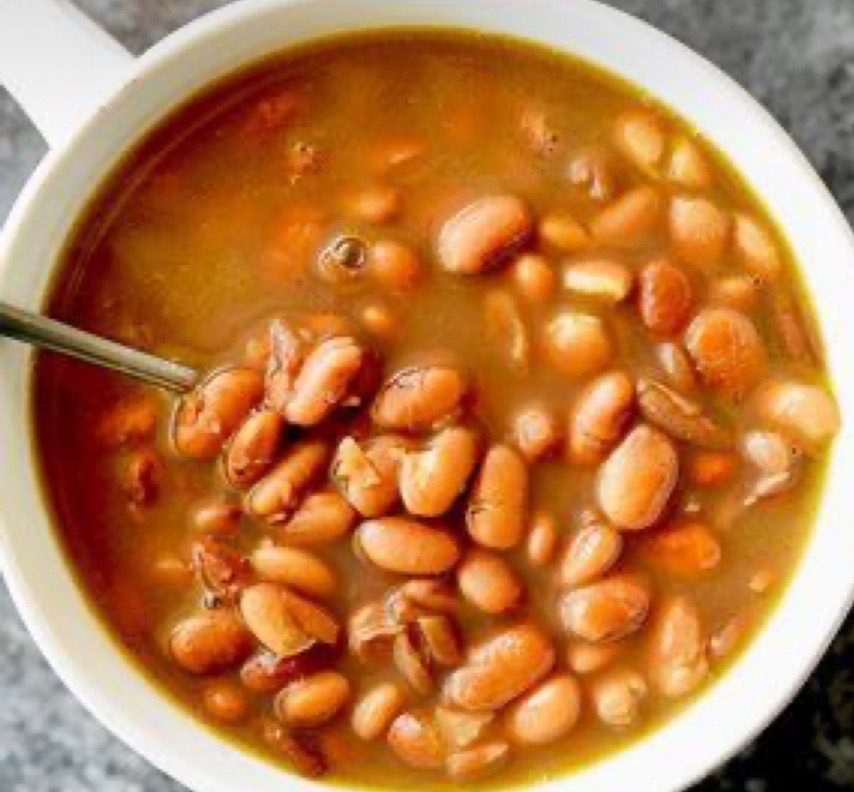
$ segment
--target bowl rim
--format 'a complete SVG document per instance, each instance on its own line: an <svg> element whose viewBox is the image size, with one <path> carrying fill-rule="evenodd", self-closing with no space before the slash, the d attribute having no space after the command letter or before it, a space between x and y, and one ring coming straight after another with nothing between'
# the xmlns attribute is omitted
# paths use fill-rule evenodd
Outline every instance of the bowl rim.
<svg viewBox="0 0 854 792"><path fill-rule="evenodd" d="M269 765L222 738L212 736L183 710L174 720L191 724L200 735L188 735L182 747L159 741L136 714L132 714L86 671L87 657L73 654L59 638L21 562L16 533L9 530L11 506L0 502L0 566L16 607L32 636L58 676L91 713L112 732L157 767L196 790L221 792L233 782L221 775L228 762L212 761L211 748L230 748L241 757L232 757L232 765L244 774L248 769L258 774L260 791L284 785L315 786L313 782L277 770L271 775ZM799 618L798 626L812 638L796 648L797 659L791 662L781 689L756 691L768 698L732 731L693 719L693 728L707 742L674 762L663 761L650 778L633 772L649 766L649 756L670 757L666 735L672 732L673 721L682 722L690 713L681 714L632 746L569 775L561 774L537 787L555 789L566 778L588 783L588 792L619 789L614 773L588 778L589 772L606 763L630 766L629 758L643 744L647 758L631 765L638 792L680 789L698 780L756 736L784 708L807 678L837 631L854 598L854 570L828 580L825 606L818 619ZM62 164L98 130L122 101L129 101L146 82L178 67L189 49L211 43L220 34L284 9L296 14L316 6L325 0L241 0L195 20L160 41L134 63L130 82L106 101L103 107L60 148L50 152L33 174L13 207L0 238L0 293L4 290L14 253L29 233L25 227L56 188L56 174ZM854 236L832 196L787 134L740 86L699 55L641 20L592 0L574 0L571 8L561 7L562 0L538 0L556 19L562 13L575 15L640 39L662 59L671 58L709 81L731 107L737 107L750 131L778 148L777 155L786 161L805 198L815 199L825 229L831 229L841 258L854 260ZM352 31L402 26L427 26L424 14L409 13L424 2L397 0L400 11L386 14L393 21L376 24L373 17L362 28L347 26ZM837 468L854 459L854 437L843 431L829 466ZM772 625L765 623L736 667L743 665L751 654L755 665L772 659L754 651ZM787 593L775 607L771 620L776 622L792 600L790 594L802 572L802 558ZM735 669L729 669L713 688L725 695L746 690L727 683ZM822 508L817 515L813 545L829 510ZM453 5L456 0L430 0L432 12ZM142 674L114 649L115 658L135 676ZM359 0L356 5L389 8L389 1ZM508 8L518 4L518 0L490 0L495 7ZM206 762L196 762L188 746L206 752ZM708 689L688 710L694 710L714 692ZM157 704L164 707L169 699L158 689ZM485 29L482 25L459 24L445 27ZM14 365L25 366L23 355L16 355ZM7 479L6 470L0 470L0 486ZM581 57L598 64L596 58L582 52ZM498 19L494 32L502 31L503 21ZM41 491L34 494L45 510ZM0 355L0 367L11 361ZM683 116L683 108L673 105L674 111ZM211 74L208 83L223 75ZM49 541L59 544L53 532ZM142 680L150 692L152 683ZM835 382L846 372L839 370Z"/></svg>

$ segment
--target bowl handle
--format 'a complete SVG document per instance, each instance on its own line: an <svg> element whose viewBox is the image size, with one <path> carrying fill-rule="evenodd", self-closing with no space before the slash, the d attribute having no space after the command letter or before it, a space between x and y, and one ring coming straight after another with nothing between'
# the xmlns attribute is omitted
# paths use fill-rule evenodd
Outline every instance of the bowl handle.
<svg viewBox="0 0 854 792"><path fill-rule="evenodd" d="M52 148L62 144L131 76L134 58L124 47L91 21L68 0L0 0L0 82L20 104Z"/></svg>

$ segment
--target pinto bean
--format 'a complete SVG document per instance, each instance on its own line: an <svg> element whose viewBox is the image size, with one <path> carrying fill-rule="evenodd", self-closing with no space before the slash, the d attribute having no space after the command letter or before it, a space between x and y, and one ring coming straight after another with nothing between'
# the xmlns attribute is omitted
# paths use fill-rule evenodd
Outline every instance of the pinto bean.
<svg viewBox="0 0 854 792"><path fill-rule="evenodd" d="M559 312L549 321L545 328L543 342L546 353L550 361L560 373L574 379L581 379L597 373L605 367L613 356L612 344L603 319L593 314L567 309Z"/></svg>
<svg viewBox="0 0 854 792"><path fill-rule="evenodd" d="M606 643L587 642L581 639L573 639L568 642L566 653L566 662L568 667L577 674L591 674L599 671L611 663L624 652L625 648L624 644L618 641L613 641Z"/></svg>
<svg viewBox="0 0 854 792"><path fill-rule="evenodd" d="M265 519L270 522L284 522L293 514L305 490L321 473L328 459L329 450L324 442L308 440L294 445L285 457L246 494L244 501L244 509L253 516Z"/></svg>
<svg viewBox="0 0 854 792"><path fill-rule="evenodd" d="M839 430L841 422L838 408L832 397L822 388L789 380L777 380L764 385L757 394L754 407L757 413L770 427L775 428L804 446L805 450L815 453L827 444Z"/></svg>
<svg viewBox="0 0 854 792"><path fill-rule="evenodd" d="M529 370L531 354L528 332L518 307L511 294L503 289L496 289L485 293L483 300L483 317L486 333L489 339L497 348L503 362L514 372L524 375Z"/></svg>
<svg viewBox="0 0 854 792"><path fill-rule="evenodd" d="M440 264L447 271L460 274L477 274L496 266L528 237L532 229L532 218L529 210L523 201L513 195L491 195L473 201L444 223L440 232L437 245L437 253Z"/></svg>
<svg viewBox="0 0 854 792"><path fill-rule="evenodd" d="M602 244L620 248L633 248L643 245L655 231L661 217L663 202L659 191L651 186L645 185L632 188L602 210L598 216L591 222L591 230L595 238Z"/></svg>
<svg viewBox="0 0 854 792"><path fill-rule="evenodd" d="M684 349L679 343L665 342L655 346L655 355L660 365L671 385L684 394L694 393L698 387L696 376L690 360Z"/></svg>
<svg viewBox="0 0 854 792"><path fill-rule="evenodd" d="M589 235L585 229L569 212L551 212L543 216L537 226L537 235L541 243L562 253L569 253L577 251L585 247L589 241Z"/></svg>
<svg viewBox="0 0 854 792"><path fill-rule="evenodd" d="M512 436L516 446L528 462L538 461L549 454L560 442L561 434L556 417L552 411L541 405L533 404L524 408L515 415L512 422Z"/></svg>
<svg viewBox="0 0 854 792"><path fill-rule="evenodd" d="M415 366L398 371L384 384L376 398L372 410L372 418L381 428L414 432L428 430L439 421L452 415L458 408L467 390L467 384L461 372L452 367L437 365Z"/></svg>
<svg viewBox="0 0 854 792"><path fill-rule="evenodd" d="M591 642L612 641L633 633L640 629L648 614L651 596L648 585L638 578L628 574L615 574L581 588L576 588L562 595L558 604L560 618L566 630L576 636Z"/></svg>
<svg viewBox="0 0 854 792"><path fill-rule="evenodd" d="M383 570L400 574L419 575L436 575L447 571L458 561L460 553L457 541L451 534L412 519L401 517L385 517L364 522L357 530L356 535L359 548L371 562Z"/></svg>
<svg viewBox="0 0 854 792"><path fill-rule="evenodd" d="M435 718L445 743L451 748L457 749L466 747L476 742L495 719L494 712L471 712L440 704L435 708Z"/></svg>
<svg viewBox="0 0 854 792"><path fill-rule="evenodd" d="M445 759L445 748L440 732L432 717L424 711L407 711L398 715L391 724L386 737L388 744L397 756L408 765L420 769L437 769L443 766Z"/></svg>
<svg viewBox="0 0 854 792"><path fill-rule="evenodd" d="M668 388L655 380L640 378L637 383L637 400L641 414L650 423L662 429L674 438L706 448L718 449L731 447L733 443L732 435L703 413L701 408L698 404Z"/></svg>
<svg viewBox="0 0 854 792"><path fill-rule="evenodd" d="M718 452L710 451L696 454L690 460L688 471L688 477L690 481L698 486L711 488L723 486L731 480L738 467L738 458L733 452Z"/></svg>
<svg viewBox="0 0 854 792"><path fill-rule="evenodd" d="M206 534L229 535L237 532L242 515L242 511L239 505L222 499L201 502L193 509L191 518L193 527L196 531Z"/></svg>
<svg viewBox="0 0 854 792"><path fill-rule="evenodd" d="M571 460L580 464L593 464L601 461L619 440L631 416L634 405L634 385L628 375L620 370L598 376L578 397L571 411L568 435L568 453Z"/></svg>
<svg viewBox="0 0 854 792"><path fill-rule="evenodd" d="M651 427L642 424L634 428L618 447L612 451L599 470L596 487L598 501L603 513L614 526L621 530L641 530L655 523L663 512L678 479L679 463L675 447L666 435Z"/></svg>
<svg viewBox="0 0 854 792"><path fill-rule="evenodd" d="M639 306L642 319L646 327L653 333L663 336L671 335L681 330L688 320L693 304L693 292L689 279L682 270L664 258L654 260L643 267L639 277Z"/></svg>
<svg viewBox="0 0 854 792"><path fill-rule="evenodd" d="M382 683L377 685L363 695L353 708L351 723L354 732L362 739L368 741L373 740L383 735L387 730L392 722L402 710L405 704L405 698L399 687L392 683Z"/></svg>
<svg viewBox="0 0 854 792"><path fill-rule="evenodd" d="M708 292L708 299L713 304L732 308L746 313L750 313L755 310L759 302L760 296L757 281L753 276L745 275L730 275L712 281L709 285Z"/></svg>
<svg viewBox="0 0 854 792"><path fill-rule="evenodd" d="M368 266L370 274L384 287L392 291L407 292L415 288L422 278L422 265L414 251L406 245L400 242L392 240L380 240L371 246L368 253Z"/></svg>
<svg viewBox="0 0 854 792"><path fill-rule="evenodd" d="M763 499L783 493L791 489L797 482L801 473L802 451L777 432L752 431L745 434L741 442L742 455L756 470L757 474L750 483L743 499L744 506L751 506Z"/></svg>
<svg viewBox="0 0 854 792"><path fill-rule="evenodd" d="M636 671L628 668L619 668L606 672L592 681L589 688L590 697L597 715L604 724L617 728L625 728L633 725L639 720L641 704L648 694L648 685L643 676Z"/></svg>
<svg viewBox="0 0 854 792"><path fill-rule="evenodd" d="M242 555L210 535L206 535L193 543L192 550L193 566L206 589L214 593L226 601L231 602L236 600L242 588L247 584L250 574L249 564Z"/></svg>
<svg viewBox="0 0 854 792"><path fill-rule="evenodd" d="M368 303L360 309L360 321L368 332L381 339L388 341L395 340L399 332L400 326L398 318L389 306L382 302L377 301Z"/></svg>
<svg viewBox="0 0 854 792"><path fill-rule="evenodd" d="M622 535L615 529L597 520L581 528L573 537L566 548L560 565L560 582L564 587L573 588L584 585L593 581L607 573L620 557L623 547Z"/></svg>
<svg viewBox="0 0 854 792"><path fill-rule="evenodd" d="M277 319L270 324L267 340L268 350L265 377L265 402L273 409L283 414L292 396L295 383L308 351L308 339L285 320Z"/></svg>
<svg viewBox="0 0 854 792"><path fill-rule="evenodd" d="M567 174L570 182L573 186L584 190L589 198L595 201L606 201L612 199L616 193L618 185L617 167L613 157L605 148L591 148L577 153L570 161Z"/></svg>
<svg viewBox="0 0 854 792"><path fill-rule="evenodd" d="M406 439L396 435L381 435L370 440L362 446L352 437L345 438L340 442L331 466L331 476L340 491L350 504L365 517L382 516L392 509L399 497L398 481L402 460L412 444Z"/></svg>
<svg viewBox="0 0 854 792"><path fill-rule="evenodd" d="M434 683L427 664L427 660L416 645L412 636L408 630L403 630L393 639L393 660L395 666L403 677L416 693L427 696L433 689Z"/></svg>
<svg viewBox="0 0 854 792"><path fill-rule="evenodd" d="M698 191L710 189L714 181L714 176L708 163L699 146L687 137L679 137L673 145L667 170L667 176L669 180L687 189Z"/></svg>
<svg viewBox="0 0 854 792"><path fill-rule="evenodd" d="M528 498L528 471L524 462L517 453L506 445L497 444L490 447L483 461L472 491L466 515L468 531L473 540L486 547L496 549L508 549L518 544L524 532Z"/></svg>
<svg viewBox="0 0 854 792"><path fill-rule="evenodd" d="M337 336L321 341L307 356L295 380L293 393L284 408L284 415L288 422L300 426L313 426L324 420L348 395L366 360L365 350L353 338Z"/></svg>
<svg viewBox="0 0 854 792"><path fill-rule="evenodd" d="M526 622L501 630L485 640L470 653L467 663L446 678L443 689L444 697L452 704L468 711L486 711L498 709L527 690L548 673L554 664L555 652L551 640L538 628Z"/></svg>
<svg viewBox="0 0 854 792"><path fill-rule="evenodd" d="M718 264L724 253L729 240L731 223L727 214L708 199L700 197L677 196L672 199L669 216L670 234L674 251L680 260L707 272Z"/></svg>
<svg viewBox="0 0 854 792"><path fill-rule="evenodd" d="M509 760L510 752L509 744L502 741L492 741L464 750L449 754L445 764L448 775L452 780L463 781L482 777L498 770Z"/></svg>
<svg viewBox="0 0 854 792"><path fill-rule="evenodd" d="M541 567L546 565L552 560L557 544L557 526L554 517L545 511L539 511L534 514L531 520L527 544L527 555L529 563L535 567Z"/></svg>
<svg viewBox="0 0 854 792"><path fill-rule="evenodd" d="M399 216L402 203L400 193L394 188L388 185L374 184L365 187L352 196L349 208L352 215L360 221L371 224L385 224L391 222Z"/></svg>
<svg viewBox="0 0 854 792"><path fill-rule="evenodd" d="M341 496L334 492L319 492L307 496L290 519L278 527L278 534L284 542L290 545L314 545L332 542L344 536L350 529L355 519L355 512Z"/></svg>
<svg viewBox="0 0 854 792"><path fill-rule="evenodd" d="M405 625L392 620L381 602L369 602L358 609L349 617L347 630L349 650L358 658L364 662L384 662L390 658L390 651L394 638L405 629Z"/></svg>
<svg viewBox="0 0 854 792"><path fill-rule="evenodd" d="M614 141L619 151L637 168L648 174L654 174L661 166L665 152L665 131L659 118L651 112L642 110L635 110L621 116L617 121L614 131Z"/></svg>
<svg viewBox="0 0 854 792"><path fill-rule="evenodd" d="M538 304L547 302L554 293L557 280L554 270L545 257L537 254L526 253L520 255L515 258L510 268L510 276L518 293L531 303Z"/></svg>
<svg viewBox="0 0 854 792"><path fill-rule="evenodd" d="M743 266L755 276L766 282L773 283L779 274L782 267L782 261L776 245L771 235L759 222L749 215L741 213L735 215L734 224L734 249Z"/></svg>
<svg viewBox="0 0 854 792"><path fill-rule="evenodd" d="M565 266L562 273L562 284L565 290L580 297L595 299L613 305L625 301L632 289L634 280L632 273L627 267L611 259L599 258L575 262Z"/></svg>
<svg viewBox="0 0 854 792"><path fill-rule="evenodd" d="M685 333L685 345L700 375L706 384L730 399L740 399L762 379L767 369L767 356L765 347L751 320L744 314L729 308L707 308L700 312L689 325Z"/></svg>
<svg viewBox="0 0 854 792"><path fill-rule="evenodd" d="M558 674L547 679L526 693L512 705L507 714L505 723L507 734L514 743L526 746L547 744L555 741L566 735L577 724L581 711L581 691L577 681L569 674Z"/></svg>
<svg viewBox="0 0 854 792"><path fill-rule="evenodd" d="M319 655L312 649L291 657L281 657L264 649L254 654L245 661L240 670L240 680L244 687L257 694L275 693L289 683L314 671L320 663Z"/></svg>
<svg viewBox="0 0 854 792"><path fill-rule="evenodd" d="M274 702L275 713L284 724L296 728L307 728L316 727L329 721L338 713L350 698L351 690L348 680L342 674L332 671L324 671L292 683L278 693Z"/></svg>
<svg viewBox="0 0 854 792"><path fill-rule="evenodd" d="M400 591L404 598L416 606L431 612L435 612L447 614L453 614L458 610L459 602L453 589L445 582L433 579L421 579L419 580L410 580L401 587Z"/></svg>
<svg viewBox="0 0 854 792"><path fill-rule="evenodd" d="M247 368L231 368L214 372L179 402L173 421L172 436L176 451L181 455L197 459L210 459L216 456L229 436L238 428L252 408L261 400L264 390L263 376L256 370Z"/></svg>
<svg viewBox="0 0 854 792"><path fill-rule="evenodd" d="M231 610L219 609L185 618L176 625L169 638L169 647L172 657L181 668L189 673L201 675L220 672L240 664L253 651L251 636L235 613Z"/></svg>
<svg viewBox="0 0 854 792"><path fill-rule="evenodd" d="M658 568L670 575L681 578L694 579L704 576L718 567L722 556L721 543L707 526L699 522L689 521L674 525L645 538L642 551L644 556Z"/></svg>
<svg viewBox="0 0 854 792"><path fill-rule="evenodd" d="M439 614L418 617L416 621L417 627L420 633L422 643L432 663L439 666L452 667L459 665L462 660L460 645L451 619L447 615Z"/></svg>
<svg viewBox="0 0 854 792"><path fill-rule="evenodd" d="M707 641L703 634L699 613L695 605L685 596L678 596L663 604L651 628L649 659L649 677L661 693L668 697L680 697L693 691L708 675Z"/></svg>
<svg viewBox="0 0 854 792"><path fill-rule="evenodd" d="M249 704L245 692L236 683L226 680L211 683L202 692L202 703L207 713L218 721L231 724L238 723L245 718L249 710Z"/></svg>
<svg viewBox="0 0 854 792"><path fill-rule="evenodd" d="M283 584L309 595L320 597L330 597L336 589L336 579L333 572L326 563L313 553L299 548L280 546L267 543L259 545L251 555L252 566L262 579Z"/></svg>
<svg viewBox="0 0 854 792"><path fill-rule="evenodd" d="M334 618L323 608L293 593L283 586L275 583L265 582L251 585L243 590L240 600L240 611L246 625L259 642L279 656L290 657L299 654L318 642L334 645L338 639L339 627Z"/></svg>
<svg viewBox="0 0 854 792"><path fill-rule="evenodd" d="M523 586L519 578L507 562L498 554L473 547L466 555L457 569L457 578L460 591L469 602L486 613L495 614L503 613L517 606L522 598Z"/></svg>
<svg viewBox="0 0 854 792"><path fill-rule="evenodd" d="M314 739L307 732L296 732L292 734L281 724L272 718L267 717L262 722L262 737L265 743L277 754L283 756L294 769L302 775L311 778L317 778L323 775L327 770L327 760Z"/></svg>
<svg viewBox="0 0 854 792"><path fill-rule="evenodd" d="M248 416L227 445L223 462L225 477L232 486L242 489L251 486L268 471L275 461L285 430L284 418L276 412L268 409L262 409Z"/></svg>

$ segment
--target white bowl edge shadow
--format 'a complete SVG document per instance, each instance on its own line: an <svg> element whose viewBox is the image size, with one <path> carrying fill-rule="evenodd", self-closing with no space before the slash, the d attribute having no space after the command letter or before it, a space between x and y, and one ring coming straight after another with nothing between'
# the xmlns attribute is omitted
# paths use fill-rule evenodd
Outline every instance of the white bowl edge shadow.
<svg viewBox="0 0 854 792"><path fill-rule="evenodd" d="M40 307L51 267L74 218L122 152L171 107L201 87L245 63L292 44L340 32L390 26L462 27L517 36L567 50L625 77L670 106L719 146L763 199L791 242L817 307L831 374L844 415L818 513L815 533L795 575L771 619L738 663L696 702L667 725L622 752L571 774L537 785L543 791L571 781L589 792L618 791L629 778L636 792L662 792L684 788L724 761L766 726L792 698L820 658L844 617L854 594L854 533L846 528L846 507L853 512L854 494L846 492L845 471L854 470L854 361L845 343L854 336L854 316L845 299L854 292L854 239L844 218L816 174L779 126L736 84L693 52L638 20L589 0L536 0L466 0L245 0L219 10L170 35L138 60L135 77L63 147L50 153L26 186L6 224L0 244L0 296L25 307ZM291 776L200 727L195 719L163 696L152 694L151 684L120 655L83 598L58 548L40 492L30 438L30 352L4 344L0 350L0 432L0 493L17 493L17 498L0 498L0 562L12 596L31 634L62 680L100 721L153 764L199 792L227 792L251 779L253 792L324 785Z"/></svg>

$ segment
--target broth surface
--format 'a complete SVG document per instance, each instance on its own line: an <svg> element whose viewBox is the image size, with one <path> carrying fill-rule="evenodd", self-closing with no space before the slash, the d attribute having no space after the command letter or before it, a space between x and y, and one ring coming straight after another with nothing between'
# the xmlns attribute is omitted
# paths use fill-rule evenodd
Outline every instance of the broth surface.
<svg viewBox="0 0 854 792"><path fill-rule="evenodd" d="M653 99L584 63L514 42L450 34L401 32L336 40L265 62L216 85L168 119L115 171L71 236L48 306L52 317L208 371L262 351L271 319L344 315L382 362L383 377L421 361L448 360L465 371L473 397L465 424L476 423L484 443L513 443L518 411L532 405L555 417L562 434L579 398L598 376L616 369L675 388L661 364L662 344L680 345L702 312L726 306L753 321L767 358L766 369L737 399L705 381L683 394L734 439L719 450L676 439L681 478L653 527L622 532L623 549L615 570L639 576L652 591L652 611L643 628L616 640L616 657L600 672L579 674L566 657L570 638L555 605L570 587L561 583L560 556L596 504L599 465L568 461L562 445L530 463L529 515L545 510L556 520L558 548L542 566L531 562L528 539L501 553L525 588L523 601L497 616L466 602L457 615L467 646L496 628L531 621L554 641L556 673L572 675L581 690L580 720L555 742L528 748L511 741L512 760L482 784L504 785L554 776L618 749L663 723L718 677L766 618L808 539L826 453L784 420L770 426L756 397L770 381L827 388L816 333L787 247L763 209L716 151ZM273 734L272 693L251 692L240 684L240 662L211 674L190 674L170 657L170 635L183 618L223 606L199 572L197 509L215 498L241 502L216 463L177 456L169 437L174 399L108 372L43 353L37 363L34 394L36 439L59 533L83 588L112 634L162 687L217 730L289 767L293 758ZM481 275L443 272L435 245L451 217L481 197L510 194L524 200L538 229ZM310 749L323 755L332 780L382 787L454 785L443 772L409 768L381 739L364 741L351 734L350 706L329 723L310 730ZM685 595L700 616L708 675L684 695L664 696L651 681L650 630L664 604ZM307 548L335 571L335 595L322 599L343 626L356 608L409 580L356 557L348 538ZM693 296L685 318L676 328L653 333L637 308L644 268L663 257L685 275ZM576 375L554 349L549 324L569 310L600 318L610 341L608 360ZM641 674L649 688L630 727L616 728L598 718L591 686L618 667ZM412 691L391 662L365 663L346 652L328 664L348 677L354 702L373 685L390 681L404 691L408 708L433 707L448 671L435 668L436 690L425 695ZM725 246L717 255L705 251L706 238L677 240L672 206L700 195L726 217ZM600 231L604 209L643 185L655 191L659 217L636 239ZM744 446L749 433L773 431L793 457L747 506L761 477ZM734 240L737 217L750 217L780 263L772 278L747 265ZM407 246L416 258L417 278L371 275L372 251L388 239ZM325 275L317 260L341 237L353 240L370 264L351 278ZM574 265L606 261L629 275L631 293L615 299L601 292ZM247 556L278 529L244 514L236 532L213 542ZM656 544L663 530L699 524L721 553L696 544L696 534ZM582 170L604 161L614 192L597 196ZM365 431L364 421L347 418L323 429L336 440ZM447 518L457 536L466 537L463 494ZM504 741L508 727L502 714L486 727L486 742ZM541 256L527 271L520 256Z"/></svg>

